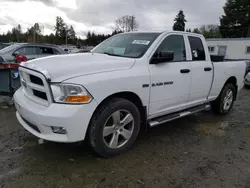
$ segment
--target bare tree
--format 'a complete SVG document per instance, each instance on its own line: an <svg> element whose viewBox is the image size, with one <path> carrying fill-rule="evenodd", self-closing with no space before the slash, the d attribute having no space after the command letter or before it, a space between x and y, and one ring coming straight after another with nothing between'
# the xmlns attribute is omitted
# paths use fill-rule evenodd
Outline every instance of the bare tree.
<svg viewBox="0 0 250 188"><path fill-rule="evenodd" d="M206 37L204 38L220 38L221 36L220 30L218 25L210 24L208 25L202 25L199 29L200 33Z"/></svg>
<svg viewBox="0 0 250 188"><path fill-rule="evenodd" d="M126 15L121 17L116 20L115 21L115 26L114 30L120 32L120 31L122 32L126 32L135 31L139 28L139 24L136 20L134 16L133 16Z"/></svg>

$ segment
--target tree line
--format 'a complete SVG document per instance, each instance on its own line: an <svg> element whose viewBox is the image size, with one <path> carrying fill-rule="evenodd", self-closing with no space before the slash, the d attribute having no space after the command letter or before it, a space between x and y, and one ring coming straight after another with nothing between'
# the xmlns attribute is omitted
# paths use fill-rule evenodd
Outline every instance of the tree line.
<svg viewBox="0 0 250 188"><path fill-rule="evenodd" d="M7 32L6 34L0 34L0 42L20 42L39 43L43 43L60 44L64 44L68 42L69 43L76 44L77 40L76 34L72 25L67 25L61 17L57 17L56 20L56 24L54 28L55 33L56 34L52 33L49 35L44 35L43 32L44 28L42 24L36 23L25 31L23 30L21 25L20 24L16 27L12 28L12 30Z"/></svg>
<svg viewBox="0 0 250 188"><path fill-rule="evenodd" d="M114 23L113 32L110 34L97 34L94 32L87 32L86 39L77 38L75 31L72 25L67 25L61 17L56 17L56 23L54 27L54 32L49 35L44 35L43 32L44 29L42 24L36 23L25 31L24 32L21 25L16 26L10 31L5 34L0 35L0 42L19 42L40 43L63 44L74 44L80 46L85 45L94 46L113 35L118 33L125 32L135 31L139 29L139 24L135 16L125 15L115 20ZM173 30L190 32L202 34L207 38L217 38L222 37L226 38L241 37L250 37L250 0L228 0L223 8L225 13L220 18L220 25L213 24L207 25L203 25L199 28L185 28L187 21L183 10L180 10L174 20Z"/></svg>
<svg viewBox="0 0 250 188"><path fill-rule="evenodd" d="M187 21L185 18L184 12L181 9L174 20L173 30L181 31L185 31L189 32L198 33L203 35L207 38L217 38L224 37L222 38L250 37L250 1L248 0L227 0L224 7L223 6L224 11L224 15L221 16L219 22L220 20L220 25L216 25L212 24L208 25L204 25L199 28L194 28L193 30L189 29L185 29L185 25Z"/></svg>
<svg viewBox="0 0 250 188"><path fill-rule="evenodd" d="M94 46L113 35L123 32L127 32L134 31L138 29L139 25L137 21L134 16L125 15L115 20L115 24L112 34L97 34L93 32L89 31L86 36L84 40L76 37L75 31L72 25L67 25L61 17L56 17L56 23L54 27L54 32L49 35L44 35L43 32L44 28L42 24L36 23L31 27L24 32L20 24L12 29L5 34L0 34L0 42L4 43L13 42L17 42L40 43L47 43L60 45L63 44L71 44L78 45L79 47L83 45Z"/></svg>

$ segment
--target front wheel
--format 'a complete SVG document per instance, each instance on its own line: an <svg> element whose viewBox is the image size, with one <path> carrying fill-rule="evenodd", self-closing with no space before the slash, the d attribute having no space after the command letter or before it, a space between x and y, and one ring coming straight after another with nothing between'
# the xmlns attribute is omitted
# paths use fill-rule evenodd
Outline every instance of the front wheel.
<svg viewBox="0 0 250 188"><path fill-rule="evenodd" d="M244 87L247 89L250 89L250 85L246 85L245 83Z"/></svg>
<svg viewBox="0 0 250 188"><path fill-rule="evenodd" d="M109 157L117 155L126 151L130 148L136 139L138 135L140 128L140 114L137 108L134 104L127 100L119 98L113 99L107 103L103 104L95 113L90 123L89 132L89 138L90 144L95 152L100 155L104 157Z"/></svg>
<svg viewBox="0 0 250 188"><path fill-rule="evenodd" d="M212 101L211 107L212 105L212 111L217 114L224 115L228 114L231 110L233 106L235 97L236 95L236 88L233 84L229 83L230 84L226 84L222 90L218 98L213 102Z"/></svg>

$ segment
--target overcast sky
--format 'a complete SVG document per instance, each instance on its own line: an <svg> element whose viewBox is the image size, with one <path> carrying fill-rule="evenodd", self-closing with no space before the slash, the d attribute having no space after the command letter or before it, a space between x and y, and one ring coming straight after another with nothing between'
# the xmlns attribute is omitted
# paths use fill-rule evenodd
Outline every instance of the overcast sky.
<svg viewBox="0 0 250 188"><path fill-rule="evenodd" d="M140 26L140 30L171 30L173 25L173 20L180 9L184 11L187 21L186 28L193 28L201 26L203 24L219 24L219 18L223 13L223 7L226 0L0 0L0 33L6 32L18 24L22 26L24 31L36 22L44 26L44 33L48 34L52 32L55 24L55 20L56 16L61 16L67 24L73 25L78 36L84 36L86 32L90 30L99 33L107 33L111 32L114 20L123 15L134 15L139 23Z"/></svg>

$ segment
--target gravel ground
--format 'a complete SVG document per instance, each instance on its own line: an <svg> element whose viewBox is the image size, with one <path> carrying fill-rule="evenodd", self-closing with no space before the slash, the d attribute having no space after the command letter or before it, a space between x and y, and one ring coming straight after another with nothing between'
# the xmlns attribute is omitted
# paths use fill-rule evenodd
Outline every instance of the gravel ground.
<svg viewBox="0 0 250 188"><path fill-rule="evenodd" d="M240 94L240 98L236 103L230 115L223 117L216 116L209 112L204 112L188 117L154 128L150 129L146 132L142 132L134 146L130 151L118 157L107 159L99 158L92 154L91 150L85 143L69 144L60 144L48 142L41 144L38 143L38 139L27 132L18 124L15 115L15 110L13 107L5 108L0 108L0 119L2 120L0 124L0 188L14 188L21 187L25 188L44 187L50 188L99 187L155 187L184 188L191 187L204 188L202 187L211 188L223 187L227 188L236 187L250 187L250 118L249 114L250 108L250 90L243 89Z"/></svg>

